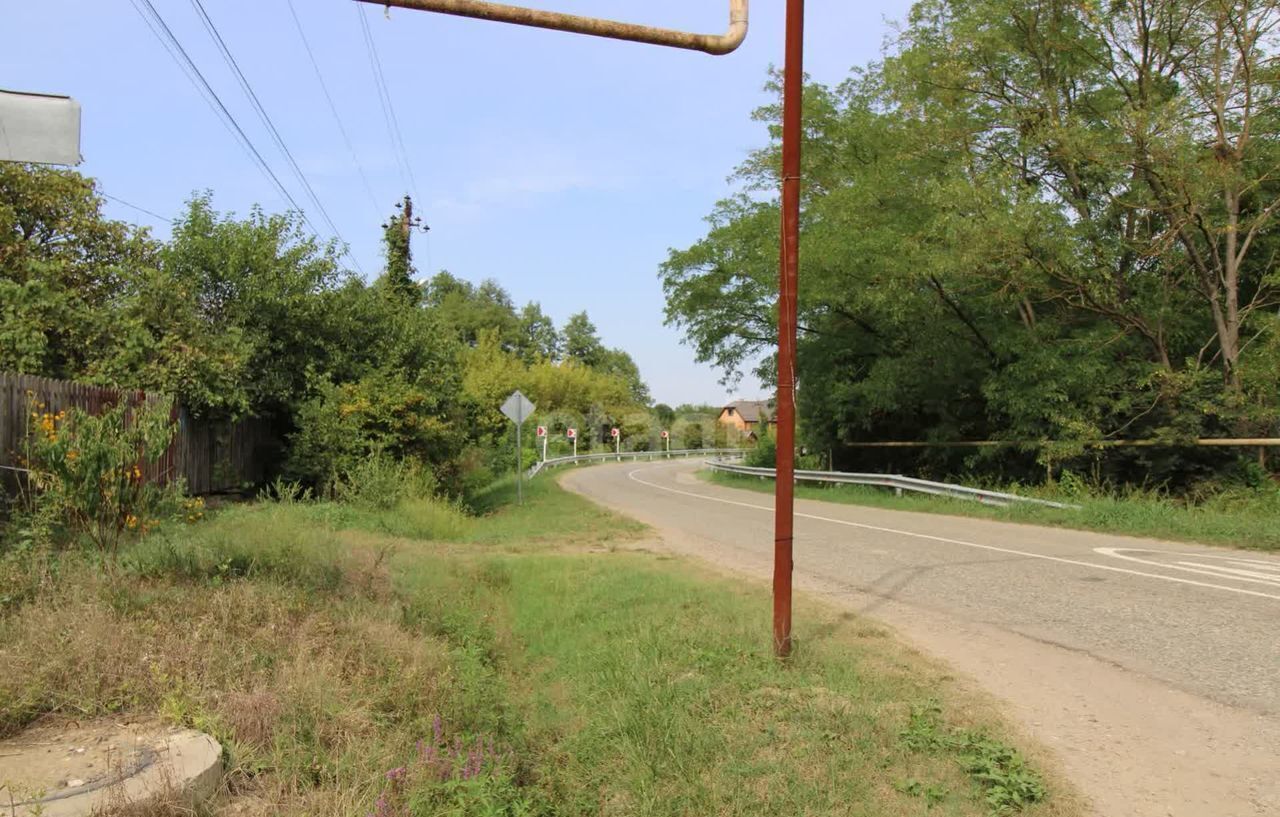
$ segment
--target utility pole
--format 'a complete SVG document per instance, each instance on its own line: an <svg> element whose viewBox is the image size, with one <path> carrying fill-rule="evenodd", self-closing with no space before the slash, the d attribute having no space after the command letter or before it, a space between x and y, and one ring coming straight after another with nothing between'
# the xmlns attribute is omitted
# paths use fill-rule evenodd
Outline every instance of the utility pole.
<svg viewBox="0 0 1280 817"><path fill-rule="evenodd" d="M801 173L804 0L787 0L785 57L783 93L781 234L777 376L777 430L775 496L775 554L773 578L773 638L775 655L785 657L791 653L794 504L795 386Z"/></svg>
<svg viewBox="0 0 1280 817"><path fill-rule="evenodd" d="M403 199L402 212L402 217L400 223L401 231L405 245L406 256L411 255L409 250L411 230L413 223L413 203L410 195L406 194Z"/></svg>
<svg viewBox="0 0 1280 817"><path fill-rule="evenodd" d="M412 262L411 237L413 229L419 228L426 233L430 228L423 224L421 218L414 216L412 198L406 194L401 202L395 203L395 208L401 212L382 225L386 250L386 282L391 289L415 304L421 296L420 288L414 279L414 268Z"/></svg>

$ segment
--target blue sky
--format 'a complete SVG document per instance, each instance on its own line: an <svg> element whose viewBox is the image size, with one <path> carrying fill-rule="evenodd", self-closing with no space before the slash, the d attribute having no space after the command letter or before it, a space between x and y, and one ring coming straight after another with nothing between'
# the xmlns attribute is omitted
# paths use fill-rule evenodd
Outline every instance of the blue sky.
<svg viewBox="0 0 1280 817"><path fill-rule="evenodd" d="M428 240L415 239L415 262L423 275L443 268L469 280L497 279L519 303L536 299L558 321L587 308L606 343L630 351L659 401L719 403L728 396L714 370L696 363L676 330L663 325L663 296L655 271L670 247L685 247L703 235L705 214L731 189L725 177L767 134L749 113L767 100L761 89L769 66L782 62L782 0L755 0L747 43L733 55L718 57L393 9L339 0L292 0L375 195L371 199L333 119L284 0L204 0L205 7L361 267L372 277L380 268L379 226L406 188L379 103L357 13L367 15L416 182L417 210L432 228ZM6 47L0 51L0 88L70 94L83 105L82 171L99 179L105 192L165 216L174 215L194 190L211 189L218 209L243 213L256 202L274 211L288 206L198 95L128 0L46 0L5 5ZM838 82L853 67L878 58L893 21L906 15L908 0L809 0L805 69L815 81ZM190 0L151 0L297 202L306 199L200 22ZM530 6L713 32L725 29L725 0L531 0ZM164 222L111 201L107 213L168 233ZM753 398L764 390L748 378L735 392Z"/></svg>

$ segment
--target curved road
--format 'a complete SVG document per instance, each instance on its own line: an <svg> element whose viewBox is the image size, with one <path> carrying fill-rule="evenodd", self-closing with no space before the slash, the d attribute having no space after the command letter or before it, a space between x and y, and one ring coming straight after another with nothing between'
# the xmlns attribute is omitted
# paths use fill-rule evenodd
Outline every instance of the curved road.
<svg viewBox="0 0 1280 817"><path fill-rule="evenodd" d="M1004 700L1025 728L1058 754L1064 770L1103 816L1216 817L1280 815L1280 559L1272 555L992 521L800 500L796 503L795 580L798 587L881 620ZM656 527L669 549L763 579L772 567L772 498L766 494L714 486L696 477L697 462L610 465L569 472L560 480L568 488Z"/></svg>

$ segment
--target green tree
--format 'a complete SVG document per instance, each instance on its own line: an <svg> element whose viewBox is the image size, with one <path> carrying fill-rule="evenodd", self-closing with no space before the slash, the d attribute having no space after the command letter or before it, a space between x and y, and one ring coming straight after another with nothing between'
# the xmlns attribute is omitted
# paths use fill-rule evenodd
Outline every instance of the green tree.
<svg viewBox="0 0 1280 817"><path fill-rule="evenodd" d="M510 350L519 347L522 336L519 318L515 313L510 295L494 281L487 280L476 286L443 270L433 277L426 286L425 305L439 316L444 325L450 327L462 342L470 346L477 346L482 333L494 331L503 347Z"/></svg>
<svg viewBox="0 0 1280 817"><path fill-rule="evenodd" d="M226 411L230 413L283 414L307 391L307 373L316 361L329 319L323 294L342 285L345 275L338 263L336 244L322 245L305 230L300 215L269 215L255 207L244 220L215 212L207 195L190 201L187 212L174 222L172 237L162 253L162 266L172 286L193 305L194 316L207 336L235 339L243 356L241 376L232 390L175 390L188 408Z"/></svg>
<svg viewBox="0 0 1280 817"><path fill-rule="evenodd" d="M519 316L519 331L517 350L524 360L531 363L539 359L558 359L561 352L561 338L552 319L545 314L537 302L529 302L522 310Z"/></svg>
<svg viewBox="0 0 1280 817"><path fill-rule="evenodd" d="M798 402L805 442L821 451L863 439L1052 439L1081 441L1117 437L1186 438L1274 430L1280 417L1275 357L1280 278L1273 263L1275 210L1280 209L1275 98L1274 46L1268 35L1280 18L1277 3L1116 2L1105 12L1094 4L1030 0L927 0L916 4L892 53L835 88L809 86L805 91L806 137ZM661 271L671 322L682 327L700 359L718 364L731 379L756 360L758 374L769 380L775 329L777 220L778 146L775 140L738 169L742 192L715 207L705 239L671 254ZM1118 476L1186 480L1224 468L1231 455L1182 452L1157 461L1152 453L1108 457ZM972 460L966 452L925 452L912 467L939 470L984 467L1022 478L1037 467L1034 455L1013 448ZM779 108L774 104L758 113L776 139Z"/></svg>
<svg viewBox="0 0 1280 817"><path fill-rule="evenodd" d="M110 342L116 327L113 320L114 304L133 272L156 265L156 245L145 231L102 217L102 201L92 181L73 171L0 162L0 369L62 378L83 377L98 346Z"/></svg>
<svg viewBox="0 0 1280 817"><path fill-rule="evenodd" d="M562 330L563 347L565 357L573 359L587 366L598 366L604 361L605 348L594 325L585 311L570 316Z"/></svg>
<svg viewBox="0 0 1280 817"><path fill-rule="evenodd" d="M654 405L652 410L655 417L663 428L670 430L670 429L676 418L676 412L668 405L664 403L659 403Z"/></svg>

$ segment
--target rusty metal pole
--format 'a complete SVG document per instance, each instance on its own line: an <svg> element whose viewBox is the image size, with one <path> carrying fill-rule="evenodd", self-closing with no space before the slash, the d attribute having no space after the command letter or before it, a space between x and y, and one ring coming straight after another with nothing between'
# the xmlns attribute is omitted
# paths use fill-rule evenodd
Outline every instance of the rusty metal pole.
<svg viewBox="0 0 1280 817"><path fill-rule="evenodd" d="M773 638L775 655L786 658L791 653L794 497L795 415L795 386L801 171L804 0L787 0L785 61L783 93L782 164L782 197L777 376L777 421L775 499L775 550L773 584Z"/></svg>
<svg viewBox="0 0 1280 817"><path fill-rule="evenodd" d="M737 49L745 39L748 28L748 0L729 0L729 27L725 34L715 35L685 32L517 6L483 0L358 0L371 4L397 7L569 32L587 35L705 52L712 55L725 55Z"/></svg>

